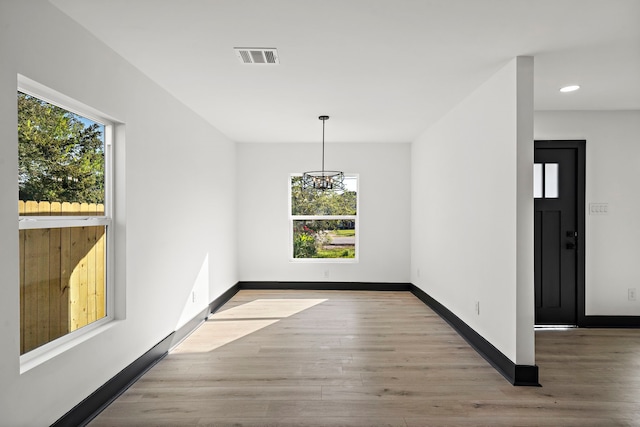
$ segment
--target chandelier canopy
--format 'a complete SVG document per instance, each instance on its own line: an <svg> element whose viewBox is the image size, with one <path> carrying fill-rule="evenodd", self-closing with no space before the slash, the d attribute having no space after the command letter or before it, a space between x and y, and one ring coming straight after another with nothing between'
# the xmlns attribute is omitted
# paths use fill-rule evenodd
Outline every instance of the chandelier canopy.
<svg viewBox="0 0 640 427"><path fill-rule="evenodd" d="M318 171L308 171L303 174L303 188L308 190L313 189L322 191L331 190L344 190L344 174L340 171L335 171L325 170L324 166L325 152L325 122L330 118L327 115L319 116L319 118L322 122L322 170Z"/></svg>

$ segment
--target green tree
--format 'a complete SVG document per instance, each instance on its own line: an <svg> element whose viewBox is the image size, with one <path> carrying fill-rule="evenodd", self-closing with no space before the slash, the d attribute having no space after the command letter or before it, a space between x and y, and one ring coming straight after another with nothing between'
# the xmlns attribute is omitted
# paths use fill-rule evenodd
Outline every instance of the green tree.
<svg viewBox="0 0 640 427"><path fill-rule="evenodd" d="M19 200L98 203L104 203L104 145L102 128L97 123L85 124L78 115L29 95L18 92L18 131L19 153Z"/></svg>
<svg viewBox="0 0 640 427"><path fill-rule="evenodd" d="M306 190L302 188L302 177L292 177L291 187L292 201L292 215L355 215L357 207L357 196L355 191L336 191Z"/></svg>

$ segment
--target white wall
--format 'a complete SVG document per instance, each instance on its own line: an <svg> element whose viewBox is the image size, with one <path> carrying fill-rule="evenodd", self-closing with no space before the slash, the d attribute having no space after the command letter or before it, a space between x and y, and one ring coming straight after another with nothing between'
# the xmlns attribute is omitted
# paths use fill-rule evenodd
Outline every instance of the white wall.
<svg viewBox="0 0 640 427"><path fill-rule="evenodd" d="M628 288L634 288L640 292L640 269L638 265L640 255L640 111L572 111L568 112L547 111L535 113L535 139L586 139L586 205L586 315L640 315L640 298L628 302ZM608 203L609 211L608 215L589 215L589 203Z"/></svg>
<svg viewBox="0 0 640 427"><path fill-rule="evenodd" d="M0 363L0 425L17 426L49 425L101 385L169 334L237 281L235 234L235 147L226 138L44 0L0 2L0 182ZM19 363L19 293L18 258L16 89L18 73L104 112L124 122L126 140L116 140L118 190L116 227L118 240L116 244L118 320L91 338L22 374ZM190 303L193 288L196 292L196 303Z"/></svg>
<svg viewBox="0 0 640 427"><path fill-rule="evenodd" d="M412 282L444 305L513 361L519 364L534 364L533 308L533 204L532 189L533 137L532 58L515 58L415 141L412 147L412 223L411 245L412 254L411 275ZM476 301L480 304L479 316L475 311Z"/></svg>
<svg viewBox="0 0 640 427"><path fill-rule="evenodd" d="M239 270L240 280L247 281L351 281L374 282L409 282L409 273L410 149L410 144L348 144L326 143L326 168L359 174L359 262L355 264L313 263L289 262L288 182L290 174L319 169L321 158L321 144L238 144L237 150Z"/></svg>

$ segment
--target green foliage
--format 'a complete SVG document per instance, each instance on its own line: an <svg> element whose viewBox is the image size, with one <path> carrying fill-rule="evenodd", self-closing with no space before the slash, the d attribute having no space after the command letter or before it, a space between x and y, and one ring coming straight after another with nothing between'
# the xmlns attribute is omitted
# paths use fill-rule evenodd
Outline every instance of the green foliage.
<svg viewBox="0 0 640 427"><path fill-rule="evenodd" d="M330 248L332 249L323 249L318 251L316 258L355 258L355 249Z"/></svg>
<svg viewBox="0 0 640 427"><path fill-rule="evenodd" d="M315 237L311 234L303 232L298 232L294 234L294 258L311 258L315 257L317 253Z"/></svg>
<svg viewBox="0 0 640 427"><path fill-rule="evenodd" d="M292 215L355 215L357 210L357 196L355 191L334 191L304 190L302 187L302 177L292 177L291 185L292 203Z"/></svg>
<svg viewBox="0 0 640 427"><path fill-rule="evenodd" d="M19 200L100 203L104 203L104 166L105 158L101 126L97 124L85 125L77 115L34 97L18 92L18 132L19 154Z"/></svg>
<svg viewBox="0 0 640 427"><path fill-rule="evenodd" d="M355 258L355 247L349 247L341 246L331 247L332 237L351 237L355 236L355 230L351 229L339 229L345 221L339 220L295 220L293 225L294 243L294 258Z"/></svg>

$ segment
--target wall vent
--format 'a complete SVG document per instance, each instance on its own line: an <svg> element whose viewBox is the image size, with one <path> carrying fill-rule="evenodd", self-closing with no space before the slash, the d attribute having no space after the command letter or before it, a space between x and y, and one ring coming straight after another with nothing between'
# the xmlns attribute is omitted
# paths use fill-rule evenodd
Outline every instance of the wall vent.
<svg viewBox="0 0 640 427"><path fill-rule="evenodd" d="M234 48L236 55L241 63L246 64L266 65L279 64L277 49L273 48Z"/></svg>

